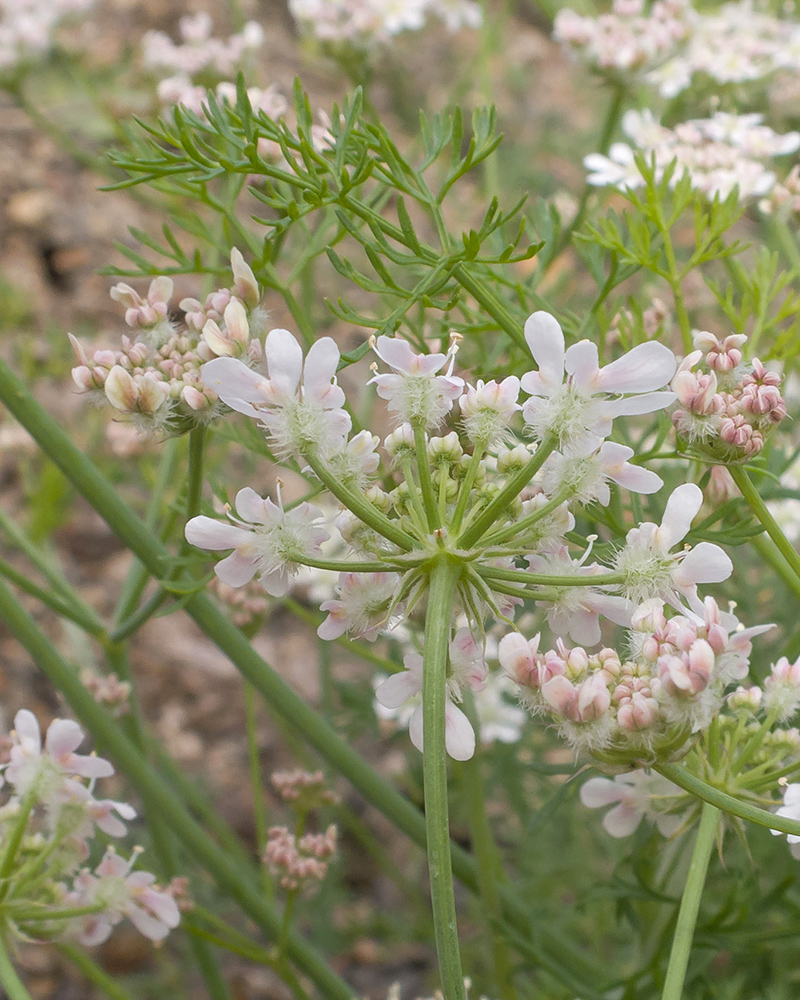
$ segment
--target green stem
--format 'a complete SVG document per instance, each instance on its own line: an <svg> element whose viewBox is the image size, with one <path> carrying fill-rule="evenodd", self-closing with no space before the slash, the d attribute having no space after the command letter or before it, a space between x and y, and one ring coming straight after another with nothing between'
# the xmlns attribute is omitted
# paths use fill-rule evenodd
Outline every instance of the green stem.
<svg viewBox="0 0 800 1000"><path fill-rule="evenodd" d="M394 522L381 513L361 494L351 490L333 475L313 453L307 452L303 457L320 480L330 491L339 500L365 523L387 539L407 551L416 548L416 541Z"/></svg>
<svg viewBox="0 0 800 1000"><path fill-rule="evenodd" d="M482 578L489 580L495 579L532 585L558 587L592 587L618 585L625 581L626 575L621 572L595 575L572 575L564 576L537 574L521 570L504 570L492 567L477 566L476 570Z"/></svg>
<svg viewBox="0 0 800 1000"><path fill-rule="evenodd" d="M109 975L86 955L82 949L72 945L57 944L58 951L77 967L84 977L101 990L112 1000L134 1000L131 994L119 984L119 977L113 977Z"/></svg>
<svg viewBox="0 0 800 1000"><path fill-rule="evenodd" d="M689 871L681 902L662 996L662 1000L680 1000L684 996L683 989L700 903L709 863L721 817L720 810L706 802L703 806L697 835L691 858Z"/></svg>
<svg viewBox="0 0 800 1000"><path fill-rule="evenodd" d="M189 437L189 457L185 515L187 521L199 514L201 507L206 427L198 426L191 431Z"/></svg>
<svg viewBox="0 0 800 1000"><path fill-rule="evenodd" d="M554 437L548 436L539 445L535 453L527 464L511 478L489 504L458 539L458 547L468 548L475 544L494 523L498 516L529 482L555 448L557 443Z"/></svg>
<svg viewBox="0 0 800 1000"><path fill-rule="evenodd" d="M476 443L466 473L460 487L456 506L450 524L450 531L455 534L460 531L470 494L485 451L485 443Z"/></svg>
<svg viewBox="0 0 800 1000"><path fill-rule="evenodd" d="M31 581L28 575L18 570L5 560L0 558L0 574L24 592L35 598L62 617L69 619L89 634L98 637L102 636L105 632L104 622L92 613L86 614L87 608L74 606L54 592L45 589Z"/></svg>
<svg viewBox="0 0 800 1000"><path fill-rule="evenodd" d="M476 732L476 751L472 758L462 764L461 773L466 803L471 842L477 860L481 907L492 943L497 991L497 995L507 1000L516 1000L517 996L513 981L511 962L507 945L495 930L502 919L502 908L498 889L502 874L496 845L494 841L486 807L483 779L480 766L481 754L478 722L474 708L474 699L465 696L465 710Z"/></svg>
<svg viewBox="0 0 800 1000"><path fill-rule="evenodd" d="M419 532L423 536L428 533L428 521L420 492L413 474L412 462L407 452L401 459L401 465L404 481L413 510L411 514L416 520Z"/></svg>
<svg viewBox="0 0 800 1000"><path fill-rule="evenodd" d="M559 507L566 501L570 499L571 491L567 490L561 490L549 501L541 507L532 511L517 521L498 531L485 536L482 545L491 546L499 545L518 536L532 527Z"/></svg>
<svg viewBox="0 0 800 1000"><path fill-rule="evenodd" d="M421 491L429 530L433 532L439 527L438 510L431 475L428 457L425 430L421 423L415 422L413 427L417 465Z"/></svg>
<svg viewBox="0 0 800 1000"><path fill-rule="evenodd" d="M736 798L713 786L692 774L683 766L665 763L657 765L654 769L684 790L723 811L761 826L776 830L781 833L800 836L800 822L755 806Z"/></svg>
<svg viewBox="0 0 800 1000"><path fill-rule="evenodd" d="M248 757L258 857L261 858L267 842L268 817L263 785L263 781L257 733L256 698L254 688L247 680L243 680ZM266 865L262 865L264 876L264 890L270 898L274 895L272 880Z"/></svg>
<svg viewBox="0 0 800 1000"><path fill-rule="evenodd" d="M37 789L35 781L23 798L10 835L5 842L0 863L0 884L7 878L11 871L19 848L27 828L28 819L37 799ZM6 890L2 890L4 896Z"/></svg>
<svg viewBox="0 0 800 1000"><path fill-rule="evenodd" d="M763 501L743 466L732 465L728 467L732 478L770 537L797 577L800 578L800 556L786 537Z"/></svg>
<svg viewBox="0 0 800 1000"><path fill-rule="evenodd" d="M0 934L0 983L9 1000L33 1000L13 967L7 949L7 943Z"/></svg>
<svg viewBox="0 0 800 1000"><path fill-rule="evenodd" d="M461 570L460 566L445 557L435 565L431 573L425 629L425 640L423 660L423 772L429 872L436 945L444 1000L466 1000L459 947L450 849L447 772L447 754L445 748L445 719L449 640L454 598Z"/></svg>

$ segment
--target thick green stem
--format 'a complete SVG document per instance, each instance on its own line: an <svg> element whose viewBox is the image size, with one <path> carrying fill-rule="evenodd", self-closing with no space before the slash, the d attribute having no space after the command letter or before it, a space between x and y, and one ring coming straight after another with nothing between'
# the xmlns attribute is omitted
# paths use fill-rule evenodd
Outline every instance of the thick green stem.
<svg viewBox="0 0 800 1000"><path fill-rule="evenodd" d="M426 617L423 668L423 764L426 825L430 884L436 944L444 1000L466 1000L459 947L450 848L447 770L447 754L445 748L445 718L449 641L454 599L461 570L460 566L445 557L435 565L431 573Z"/></svg>
<svg viewBox="0 0 800 1000"><path fill-rule="evenodd" d="M690 863L689 871L682 898L662 996L662 1000L681 1000L696 922L709 863L721 817L720 810L706 802L702 808L701 819Z"/></svg>
<svg viewBox="0 0 800 1000"><path fill-rule="evenodd" d="M535 453L527 464L511 478L491 502L470 525L458 540L459 547L468 548L475 544L494 523L497 517L530 481L556 446L557 442L554 437L546 437L539 445Z"/></svg>
<svg viewBox="0 0 800 1000"><path fill-rule="evenodd" d="M0 935L0 983L9 1000L33 1000L17 974L11 962L7 949L6 941Z"/></svg>
<svg viewBox="0 0 800 1000"><path fill-rule="evenodd" d="M746 500L786 561L800 579L800 556L786 537L765 504L743 466L731 465L728 469L742 495Z"/></svg>

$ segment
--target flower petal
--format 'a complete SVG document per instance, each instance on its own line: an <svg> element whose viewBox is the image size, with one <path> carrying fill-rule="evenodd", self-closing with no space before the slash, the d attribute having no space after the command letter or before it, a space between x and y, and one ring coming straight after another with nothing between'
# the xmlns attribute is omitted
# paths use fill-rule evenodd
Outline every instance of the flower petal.
<svg viewBox="0 0 800 1000"><path fill-rule="evenodd" d="M445 744L448 755L455 760L462 761L468 760L473 756L475 749L475 734L471 724L463 711L451 702L447 701L445 707Z"/></svg>
<svg viewBox="0 0 800 1000"><path fill-rule="evenodd" d="M407 669L389 677L378 686L375 692L375 696L378 702L386 708L397 709L421 691L420 678L415 676Z"/></svg>
<svg viewBox="0 0 800 1000"><path fill-rule="evenodd" d="M252 558L238 549L215 565L214 571L218 579L223 583L234 588L243 586L251 581L256 572L256 566Z"/></svg>
<svg viewBox="0 0 800 1000"><path fill-rule="evenodd" d="M580 799L583 805L589 808L601 808L619 802L622 797L627 794L627 790L611 779L600 777L593 777L582 784L580 790Z"/></svg>
<svg viewBox="0 0 800 1000"><path fill-rule="evenodd" d="M608 833L615 838L622 838L633 834L640 824L643 814L630 804L622 802L617 806L610 810L603 819L603 825Z"/></svg>
<svg viewBox="0 0 800 1000"><path fill-rule="evenodd" d="M693 586L697 584L717 583L728 579L732 573L733 567L731 559L720 547L713 543L701 542L692 548L676 567L672 574L673 580L678 587Z"/></svg>
<svg viewBox="0 0 800 1000"><path fill-rule="evenodd" d="M294 336L287 330L279 328L270 331L266 338L264 348L269 374L269 379L275 392L289 397L295 394L300 381L303 363L302 349Z"/></svg>
<svg viewBox="0 0 800 1000"><path fill-rule="evenodd" d="M661 533L668 535L669 543L666 547L671 548L678 542L683 539L688 532L692 522L702 506L703 496L701 489L694 483L685 483L675 489L668 499L661 525Z"/></svg>
<svg viewBox="0 0 800 1000"><path fill-rule="evenodd" d="M340 351L335 342L329 337L324 337L314 343L310 349L306 358L303 377L304 401L311 399L325 402L327 406L338 407L344 403L344 394L340 387L332 384L340 359Z"/></svg>
<svg viewBox="0 0 800 1000"><path fill-rule="evenodd" d="M253 403L262 403L270 397L269 382L262 374L250 368L239 360L231 357L220 357L207 362L201 367L201 375L204 385L216 392L225 403L235 409L230 400L237 400Z"/></svg>
<svg viewBox="0 0 800 1000"><path fill-rule="evenodd" d="M253 535L249 530L202 515L191 519L185 526L185 538L192 545L199 548L216 551L252 545Z"/></svg>
<svg viewBox="0 0 800 1000"><path fill-rule="evenodd" d="M614 393L642 393L661 388L669 382L674 374L677 362L673 352L663 344L653 341L635 347L620 358L601 369L596 379L596 385L599 390Z"/></svg>
<svg viewBox="0 0 800 1000"><path fill-rule="evenodd" d="M574 377L575 382L582 387L589 387L598 374L599 364L597 345L588 340L582 340L566 350L564 366L567 374Z"/></svg>
<svg viewBox="0 0 800 1000"><path fill-rule="evenodd" d="M562 330L555 317L544 311L537 311L531 315L525 323L524 334L532 355L538 366L541 377L550 385L559 385L563 382L565 355L565 344Z"/></svg>

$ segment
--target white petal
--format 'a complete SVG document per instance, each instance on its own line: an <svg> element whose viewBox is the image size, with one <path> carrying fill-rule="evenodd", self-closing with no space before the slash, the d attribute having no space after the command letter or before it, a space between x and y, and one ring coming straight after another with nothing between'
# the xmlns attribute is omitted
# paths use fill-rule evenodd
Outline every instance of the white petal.
<svg viewBox="0 0 800 1000"><path fill-rule="evenodd" d="M567 373L575 378L576 383L580 386L588 386L597 375L599 366L597 345L588 340L583 340L567 349L565 357L565 369Z"/></svg>
<svg viewBox="0 0 800 1000"><path fill-rule="evenodd" d="M335 342L329 337L324 337L314 343L309 351L305 362L303 378L304 394L304 400L309 395L314 399L320 399L333 388L331 384L336 372L340 358L340 351Z"/></svg>
<svg viewBox="0 0 800 1000"><path fill-rule="evenodd" d="M663 480L653 471L626 462L620 466L616 467L613 472L607 472L608 477L629 491L644 494L656 493L663 485Z"/></svg>
<svg viewBox="0 0 800 1000"><path fill-rule="evenodd" d="M670 381L676 369L676 360L672 351L664 345L654 341L636 346L622 357L601 369L596 380L597 389L613 393L646 392L660 388Z"/></svg>
<svg viewBox="0 0 800 1000"><path fill-rule="evenodd" d="M217 577L224 583L233 588L243 586L251 581L256 571L255 563L248 555L240 551L236 550L224 559L217 563L214 570Z"/></svg>
<svg viewBox="0 0 800 1000"><path fill-rule="evenodd" d="M70 754L76 750L84 740L84 734L78 723L73 720L57 719L52 722L48 728L45 740L45 746L48 754L55 758L59 758Z"/></svg>
<svg viewBox="0 0 800 1000"><path fill-rule="evenodd" d="M287 330L278 328L269 332L266 338L264 347L268 368L270 381L277 392L290 396L295 394L300 381L303 362L302 349L293 335Z"/></svg>
<svg viewBox="0 0 800 1000"><path fill-rule="evenodd" d="M410 671L405 670L389 677L378 686L375 692L375 697L380 704L389 709L398 709L421 690L420 678L413 676Z"/></svg>
<svg viewBox="0 0 800 1000"><path fill-rule="evenodd" d="M662 522L662 534L666 533L670 539L667 548L671 548L678 542L683 539L688 532L692 522L702 506L703 498L702 490L694 483L685 483L674 490L668 500Z"/></svg>
<svg viewBox="0 0 800 1000"><path fill-rule="evenodd" d="M473 756L475 749L475 735L472 726L464 712L448 700L445 707L445 737L446 751L451 758L460 761L468 760Z"/></svg>
<svg viewBox="0 0 800 1000"><path fill-rule="evenodd" d="M239 360L231 357L222 357L211 360L201 367L201 376L204 384L218 394L223 401L230 405L229 400L234 399L251 403L263 402L269 398L269 382L263 375L253 370Z"/></svg>
<svg viewBox="0 0 800 1000"><path fill-rule="evenodd" d="M564 337L560 326L555 317L544 311L537 311L530 316L525 324L524 335L542 377L551 385L562 384L564 371Z"/></svg>
<svg viewBox="0 0 800 1000"><path fill-rule="evenodd" d="M252 523L264 524L271 523L274 519L269 516L267 501L251 488L245 487L238 492L235 501L235 507L238 515L245 521Z"/></svg>
<svg viewBox="0 0 800 1000"><path fill-rule="evenodd" d="M672 404L677 397L673 391L664 391L648 392L621 399L604 401L602 408L603 413L609 420L624 415L635 415L647 413L664 408Z"/></svg>
<svg viewBox="0 0 800 1000"><path fill-rule="evenodd" d="M423 709L421 703L414 711L409 721L409 736L413 745L421 752L423 752Z"/></svg>
<svg viewBox="0 0 800 1000"><path fill-rule="evenodd" d="M277 597L284 597L288 591L290 583L291 575L285 567L280 567L270 573L262 573L259 579L262 587L270 596Z"/></svg>
<svg viewBox="0 0 800 1000"><path fill-rule="evenodd" d="M34 749L38 753L41 749L41 736L39 724L34 714L25 708L16 713L14 720L14 727L20 740L27 744L26 749Z"/></svg>
<svg viewBox="0 0 800 1000"><path fill-rule="evenodd" d="M204 516L197 516L188 521L185 528L185 537L190 544L199 548L211 550L222 550L250 545L253 539L252 532L228 523Z"/></svg>
<svg viewBox="0 0 800 1000"><path fill-rule="evenodd" d="M608 833L615 838L620 838L628 836L635 832L642 819L642 813L626 803L621 803L606 814L603 820L603 824Z"/></svg>
<svg viewBox="0 0 800 1000"><path fill-rule="evenodd" d="M580 789L580 799L583 805L589 808L601 808L617 802L628 792L617 783L610 779L602 777L593 777L583 783Z"/></svg>
<svg viewBox="0 0 800 1000"><path fill-rule="evenodd" d="M701 542L688 552L672 573L673 580L678 587L692 586L696 584L718 583L728 579L732 573L733 567L732 562L726 553L718 546L712 543Z"/></svg>

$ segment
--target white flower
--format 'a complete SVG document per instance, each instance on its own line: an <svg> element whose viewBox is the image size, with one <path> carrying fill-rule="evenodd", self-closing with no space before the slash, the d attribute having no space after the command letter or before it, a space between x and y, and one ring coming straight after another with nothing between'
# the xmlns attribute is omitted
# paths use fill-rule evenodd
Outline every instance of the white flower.
<svg viewBox="0 0 800 1000"><path fill-rule="evenodd" d="M282 505L262 498L252 488L244 488L237 494L235 505L239 518L230 517L235 523L229 524L204 516L193 517L186 525L185 534L187 541L199 548L213 550L234 549L233 553L215 565L215 573L222 582L236 588L248 583L258 572L262 587L275 598L285 595L289 587L291 575L297 571L297 564L305 554L318 555L322 544L330 536L318 523L322 515L318 509L305 502L286 512Z"/></svg>
<svg viewBox="0 0 800 1000"><path fill-rule="evenodd" d="M249 368L236 358L226 357L215 359L202 366L201 373L204 384L215 391L230 408L260 421L274 441L277 449L283 455L315 449L324 458L343 449L352 420L343 408L345 397L335 378L340 356L339 349L331 338L321 338L312 345L304 361L301 347L292 334L283 329L273 329L267 336L264 349L268 371L268 378Z"/></svg>
<svg viewBox="0 0 800 1000"><path fill-rule="evenodd" d="M380 397L388 401L388 408L395 415L397 423L420 423L427 429L433 429L439 425L452 407L453 403L463 392L464 380L452 375L455 352L455 346L446 354L439 353L424 355L415 354L406 340L381 336L372 342L373 351L394 370L394 374L375 374L369 384L375 383ZM445 375L436 375L449 361L449 366Z"/></svg>
<svg viewBox="0 0 800 1000"><path fill-rule="evenodd" d="M800 783L788 783L784 792L784 805L776 811L776 815L800 822ZM787 841L790 846L791 852L794 857L800 859L800 835L787 834ZM773 835L782 835L781 831L771 830Z"/></svg>
<svg viewBox="0 0 800 1000"><path fill-rule="evenodd" d="M521 407L517 402L521 382L514 376L510 376L497 383L494 379L486 383L479 379L475 387L467 385L464 393L458 401L463 417L464 428L471 443L495 444L505 437L509 425L515 414Z"/></svg>
<svg viewBox="0 0 800 1000"><path fill-rule="evenodd" d="M454 702L461 700L461 688L465 683L476 691L482 687L487 672L482 649L467 629L459 629L450 644L450 662L451 672L447 682L447 698L445 706L445 744L447 753L455 760L468 760L473 756L475 748L475 734L467 717ZM404 656L405 669L382 682L375 691L375 698L384 709L401 710L409 701L416 700L423 688L423 656L411 651ZM423 752L423 706L420 698L409 718L409 735L413 744L419 751Z"/></svg>
<svg viewBox="0 0 800 1000"><path fill-rule="evenodd" d="M525 325L525 337L539 370L525 374L521 380L521 387L532 396L523 404L523 416L540 440L550 434L554 435L562 452L584 449L593 438L604 439L610 432L614 418L621 415L648 413L666 406L676 398L670 391L652 391L668 383L674 374L676 362L673 352L655 341L639 345L615 361L599 368L597 346L586 339L566 349L561 326L551 314L541 311L531 314Z"/></svg>
<svg viewBox="0 0 800 1000"><path fill-rule="evenodd" d="M589 808L601 808L618 803L604 815L603 824L608 833L615 838L622 838L634 833L643 818L655 824L662 835L668 838L678 831L684 820L684 816L664 811L674 806L674 800L685 795L680 788L659 774L639 770L630 773L617 775L612 779L601 777L591 778L581 786L580 794L581 802Z"/></svg>
<svg viewBox="0 0 800 1000"><path fill-rule="evenodd" d="M612 481L635 493L648 494L658 491L663 485L663 481L656 473L630 463L629 459L635 454L632 448L610 441L604 441L597 451L584 455L565 456L557 452L548 457L544 470L543 482L545 490L551 497L560 489L569 485L572 493L571 500L586 503L596 500L605 507L610 501L610 491L607 480Z"/></svg>
<svg viewBox="0 0 800 1000"><path fill-rule="evenodd" d="M373 640L381 630L387 628L389 615L393 612L401 613L401 608L394 606L394 600L400 584L400 577L394 573L358 573L348 572L340 574L335 590L338 597L321 603L320 610L328 612L328 617L318 626L317 633L321 639L330 640L337 638L347 631L359 638Z"/></svg>
<svg viewBox="0 0 800 1000"><path fill-rule="evenodd" d="M675 489L668 500L661 526L647 521L627 533L625 546L618 554L614 565L628 576L622 590L630 599L639 604L651 597L660 597L680 611L686 611L680 599L681 594L701 617L705 609L697 594L697 584L722 582L729 577L733 569L732 561L720 547L712 543L702 542L690 549L670 555L670 550L684 538L703 502L703 493L696 484L686 483Z"/></svg>
<svg viewBox="0 0 800 1000"><path fill-rule="evenodd" d="M142 934L154 941L162 941L172 928L177 927L180 921L180 913L174 899L170 894L155 887L155 876L145 871L130 871L137 856L135 852L127 862L112 849L108 848L102 860L93 873L84 872L76 878L71 901L77 906L102 905L103 911L76 918L79 940L86 946L99 944L107 939L114 926L126 916Z"/></svg>
<svg viewBox="0 0 800 1000"><path fill-rule="evenodd" d="M528 717L524 709L517 703L516 690L511 678L500 672L487 674L483 689L476 695L475 702L478 718L481 743L501 742L506 743L514 743L518 741Z"/></svg>
<svg viewBox="0 0 800 1000"><path fill-rule="evenodd" d="M68 790L78 784L70 779L74 777L93 779L112 775L114 770L110 762L94 755L81 755L74 752L84 739L84 732L74 720L55 719L48 728L43 751L38 719L29 710L23 709L16 713L9 762L5 768L3 776L6 783L14 787L17 794L22 797L34 789L38 801L50 806L57 804Z"/></svg>

